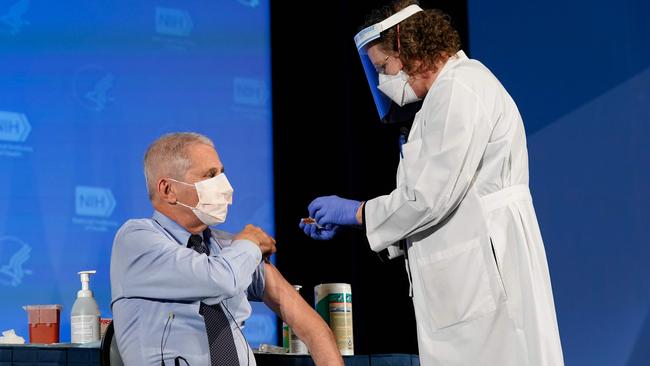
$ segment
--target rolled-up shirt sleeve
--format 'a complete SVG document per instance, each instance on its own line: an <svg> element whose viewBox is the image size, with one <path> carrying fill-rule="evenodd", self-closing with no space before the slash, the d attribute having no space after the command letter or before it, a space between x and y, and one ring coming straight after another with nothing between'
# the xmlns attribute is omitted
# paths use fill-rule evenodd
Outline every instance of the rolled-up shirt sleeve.
<svg viewBox="0 0 650 366"><path fill-rule="evenodd" d="M247 290L247 296L248 300L253 301L263 301L263 297L265 288L265 270L264 261L258 265L252 276L252 281Z"/></svg>
<svg viewBox="0 0 650 366"><path fill-rule="evenodd" d="M237 240L214 256L207 256L173 242L162 233L144 222L130 219L117 233L114 241L111 262L111 272L113 291L113 302L120 298L136 297L178 301L195 301L210 297L220 301L247 290L259 269L262 255L258 246L247 240Z"/></svg>

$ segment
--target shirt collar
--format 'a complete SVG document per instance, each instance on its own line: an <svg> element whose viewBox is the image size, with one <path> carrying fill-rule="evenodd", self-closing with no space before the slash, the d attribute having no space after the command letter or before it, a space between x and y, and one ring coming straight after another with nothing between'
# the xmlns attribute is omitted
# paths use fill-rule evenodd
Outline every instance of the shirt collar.
<svg viewBox="0 0 650 366"><path fill-rule="evenodd" d="M190 236L192 234L183 227L165 215L155 210L152 216L152 219L159 223L167 232L173 236L180 245L186 246Z"/></svg>

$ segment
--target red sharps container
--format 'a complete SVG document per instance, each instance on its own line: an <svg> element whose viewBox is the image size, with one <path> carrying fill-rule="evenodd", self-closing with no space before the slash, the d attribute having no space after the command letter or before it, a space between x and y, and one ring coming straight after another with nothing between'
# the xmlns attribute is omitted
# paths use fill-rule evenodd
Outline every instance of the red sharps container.
<svg viewBox="0 0 650 366"><path fill-rule="evenodd" d="M60 318L61 305L27 305L22 307L28 312L29 332L29 342L42 344L59 343Z"/></svg>

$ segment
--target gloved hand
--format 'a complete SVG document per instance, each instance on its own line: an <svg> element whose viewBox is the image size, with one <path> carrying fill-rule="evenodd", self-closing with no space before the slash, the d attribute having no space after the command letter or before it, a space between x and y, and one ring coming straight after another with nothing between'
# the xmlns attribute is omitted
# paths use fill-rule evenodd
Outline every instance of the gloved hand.
<svg viewBox="0 0 650 366"><path fill-rule="evenodd" d="M323 228L318 228L316 224L306 224L301 220L299 226L303 231L307 235L316 240L330 240L335 236L338 231L340 227L336 225L328 224L322 227Z"/></svg>
<svg viewBox="0 0 650 366"><path fill-rule="evenodd" d="M360 225L356 217L356 213L362 203L359 201L346 199L333 195L331 196L327 196L319 197L313 200L308 207L310 217L314 218L319 225L323 226L330 224L348 226L356 226Z"/></svg>

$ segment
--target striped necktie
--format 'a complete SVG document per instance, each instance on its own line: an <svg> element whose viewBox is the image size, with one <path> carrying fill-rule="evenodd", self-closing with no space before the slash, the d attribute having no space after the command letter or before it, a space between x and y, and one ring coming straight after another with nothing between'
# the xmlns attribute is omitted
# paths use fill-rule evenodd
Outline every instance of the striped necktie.
<svg viewBox="0 0 650 366"><path fill-rule="evenodd" d="M208 305L201 302L199 312L204 318L205 325L209 346L211 362L211 366L239 366L239 359L230 324L220 304ZM194 234L190 236L187 247L193 249L199 253L209 255L209 247L204 243L201 235Z"/></svg>

